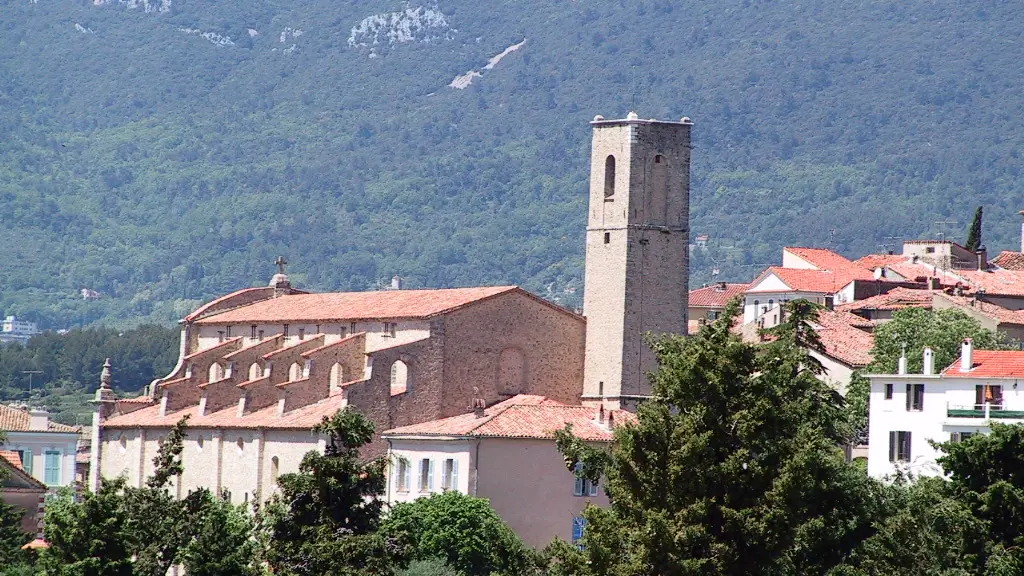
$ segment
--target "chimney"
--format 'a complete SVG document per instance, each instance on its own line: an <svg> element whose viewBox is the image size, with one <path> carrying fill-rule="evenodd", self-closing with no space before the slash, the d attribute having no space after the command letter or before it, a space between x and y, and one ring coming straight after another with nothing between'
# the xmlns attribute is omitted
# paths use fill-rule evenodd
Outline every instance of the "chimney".
<svg viewBox="0 0 1024 576"><path fill-rule="evenodd" d="M598 422L601 426L605 424L605 410L603 404L599 407L599 410L597 416Z"/></svg>
<svg viewBox="0 0 1024 576"><path fill-rule="evenodd" d="M485 416L486 403L484 399L479 396L479 388L474 386L473 393L472 408L477 419Z"/></svg>
<svg viewBox="0 0 1024 576"><path fill-rule="evenodd" d="M726 282L718 282L717 285L716 290L722 292L726 291L727 287L727 286Z"/></svg>
<svg viewBox="0 0 1024 576"><path fill-rule="evenodd" d="M905 353L899 358L898 365L898 374L903 375L907 375L907 359Z"/></svg>
<svg viewBox="0 0 1024 576"><path fill-rule="evenodd" d="M973 340L970 338L965 338L962 344L960 372L969 372L973 367Z"/></svg>
<svg viewBox="0 0 1024 576"><path fill-rule="evenodd" d="M925 347L923 354L923 375L934 375L934 354L931 348Z"/></svg>
<svg viewBox="0 0 1024 576"><path fill-rule="evenodd" d="M402 290L402 278L396 275L391 280L391 290Z"/></svg>
<svg viewBox="0 0 1024 576"><path fill-rule="evenodd" d="M983 246L976 250L975 252L977 259L977 269L980 271L985 271L987 268L987 249Z"/></svg>
<svg viewBox="0 0 1024 576"><path fill-rule="evenodd" d="M607 419L607 426L610 430L614 428L614 413L610 411L609 411Z"/></svg>
<svg viewBox="0 0 1024 576"><path fill-rule="evenodd" d="M48 412L40 409L34 409L30 411L29 431L44 431L48 430Z"/></svg>

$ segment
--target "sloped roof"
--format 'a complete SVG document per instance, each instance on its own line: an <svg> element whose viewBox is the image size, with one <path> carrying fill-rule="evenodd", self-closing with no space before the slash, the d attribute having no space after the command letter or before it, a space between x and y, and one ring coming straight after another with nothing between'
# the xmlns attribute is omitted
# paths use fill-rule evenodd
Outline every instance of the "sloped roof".
<svg viewBox="0 0 1024 576"><path fill-rule="evenodd" d="M849 268L855 264L850 260L839 254L829 249L804 247L784 247L784 251L786 251L797 256L820 270L828 270L835 271Z"/></svg>
<svg viewBox="0 0 1024 576"><path fill-rule="evenodd" d="M30 413L26 410L21 409L8 406L0 405L0 431L15 432L25 432L30 431ZM75 427L54 422L50 420L46 431L32 431L35 432L49 432L72 433L79 433L79 430Z"/></svg>
<svg viewBox="0 0 1024 576"><path fill-rule="evenodd" d="M991 262L1003 269L1019 271L1024 271L1024 253L1009 251L1003 251Z"/></svg>
<svg viewBox="0 0 1024 576"><path fill-rule="evenodd" d="M827 355L838 360L851 367L857 368L866 366L871 363L872 359L871 351L874 346L873 335L856 327L856 323L864 320L848 312L838 311L822 311L819 315L817 332Z"/></svg>
<svg viewBox="0 0 1024 576"><path fill-rule="evenodd" d="M134 428L170 428L186 415L190 416L188 427L195 428L284 429L308 430L320 422L324 416L330 417L344 406L342 395L336 395L307 406L302 407L286 413L281 417L277 416L277 403L238 418L236 405L202 416L198 415L198 405L193 405L160 417L160 406L156 405L147 407L106 420L101 426L107 429Z"/></svg>
<svg viewBox="0 0 1024 576"><path fill-rule="evenodd" d="M300 322L312 323L327 320L345 320L399 318L427 318L451 311L473 303L499 295L518 291L529 294L514 286L500 286L430 290L400 290L361 292L309 294L293 294L260 301L199 319L196 324L265 323Z"/></svg>
<svg viewBox="0 0 1024 576"><path fill-rule="evenodd" d="M20 458L16 452L8 451L0 451L0 467L6 470L7 474L0 473L0 487L10 489L28 489L37 490L42 492L48 490L47 486L26 472L22 466Z"/></svg>
<svg viewBox="0 0 1024 576"><path fill-rule="evenodd" d="M1002 324L1009 324L1024 325L1024 310L1011 310L998 305L974 299L973 297L963 296L958 296L937 292L936 296L944 299L957 306L966 310L973 310L983 315L993 319Z"/></svg>
<svg viewBox="0 0 1024 576"><path fill-rule="evenodd" d="M757 285L765 278L770 275L774 275L793 291L812 292L830 294L838 292L853 279L846 271L838 272L820 270L785 268L778 266L772 266L763 272L755 281L751 283L747 293L768 292L779 292L775 289L765 290L758 290ZM870 275L865 270L865 274Z"/></svg>
<svg viewBox="0 0 1024 576"><path fill-rule="evenodd" d="M1003 295L1024 296L1024 271L994 268L983 271L977 270L955 270L956 274L961 277L976 290L984 289L987 294L996 295Z"/></svg>
<svg viewBox="0 0 1024 576"><path fill-rule="evenodd" d="M745 292L749 285L744 283L725 283L724 288L719 284L715 284L690 291L688 303L689 307L699 307L722 308L731 300L735 297L741 295Z"/></svg>
<svg viewBox="0 0 1024 576"><path fill-rule="evenodd" d="M961 358L959 358L941 373L951 377L980 378L1024 378L1024 351L1005 351L973 350L972 355L972 369L968 372L960 372Z"/></svg>
<svg viewBox="0 0 1024 576"><path fill-rule="evenodd" d="M485 409L483 417L471 412L456 416L388 430L382 434L386 437L413 436L451 436L552 439L555 431L563 429L568 424L572 425L573 433L581 439L596 441L611 441L613 437L611 430L597 422L599 408L566 405L542 396L528 395L519 395ZM623 423L635 421L635 414L623 411L610 411L615 422Z"/></svg>
<svg viewBox="0 0 1024 576"><path fill-rule="evenodd" d="M9 450L0 450L0 458L4 459L17 468L24 469L24 467L19 453L15 451Z"/></svg>
<svg viewBox="0 0 1024 576"><path fill-rule="evenodd" d="M897 287L886 293L836 307L840 310L846 311L865 310L897 310L910 307L932 308L932 292L928 290L918 290L901 287Z"/></svg>
<svg viewBox="0 0 1024 576"><path fill-rule="evenodd" d="M906 261L906 257L901 255L887 254L869 254L853 261L854 264L872 271L878 268L883 268L892 264L899 264Z"/></svg>

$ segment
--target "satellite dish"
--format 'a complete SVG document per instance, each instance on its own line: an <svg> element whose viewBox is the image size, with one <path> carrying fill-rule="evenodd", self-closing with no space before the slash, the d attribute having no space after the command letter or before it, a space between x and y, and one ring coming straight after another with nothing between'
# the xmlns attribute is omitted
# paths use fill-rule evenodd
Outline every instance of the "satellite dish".
<svg viewBox="0 0 1024 576"><path fill-rule="evenodd" d="M876 268L873 273L873 276L876 281L880 280L884 275L884 272L882 268Z"/></svg>

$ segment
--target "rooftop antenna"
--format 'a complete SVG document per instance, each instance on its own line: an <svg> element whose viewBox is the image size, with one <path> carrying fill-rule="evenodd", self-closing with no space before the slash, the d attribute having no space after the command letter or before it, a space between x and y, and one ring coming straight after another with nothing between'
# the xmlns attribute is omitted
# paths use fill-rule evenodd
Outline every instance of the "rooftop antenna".
<svg viewBox="0 0 1024 576"><path fill-rule="evenodd" d="M636 65L632 65L632 96L631 111L636 112L637 108L637 92L636 69Z"/></svg>
<svg viewBox="0 0 1024 576"><path fill-rule="evenodd" d="M835 237L837 230L833 228L829 230L829 236L830 234L829 242L829 246L833 248L834 244Z"/></svg>

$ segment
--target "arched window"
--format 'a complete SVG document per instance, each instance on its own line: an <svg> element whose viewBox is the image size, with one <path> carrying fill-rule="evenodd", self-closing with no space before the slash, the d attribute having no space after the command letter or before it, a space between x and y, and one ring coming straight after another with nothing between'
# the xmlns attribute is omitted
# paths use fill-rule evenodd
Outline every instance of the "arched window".
<svg viewBox="0 0 1024 576"><path fill-rule="evenodd" d="M769 299L768 302L768 309L770 310L774 308L774 299Z"/></svg>
<svg viewBox="0 0 1024 576"><path fill-rule="evenodd" d="M289 373L289 381L295 381L301 379L303 374L303 366L299 362L295 362L290 366Z"/></svg>
<svg viewBox="0 0 1024 576"><path fill-rule="evenodd" d="M391 395L401 394L409 391L411 384L410 372L407 364L401 360L397 360L391 365L390 374L390 391Z"/></svg>
<svg viewBox="0 0 1024 576"><path fill-rule="evenodd" d="M616 166L615 158L612 154L606 157L605 165L604 188L604 197L607 198L614 196L615 190Z"/></svg>
<svg viewBox="0 0 1024 576"><path fill-rule="evenodd" d="M754 305L754 314L755 318L759 316L760 312L759 306L760 304L759 300L755 299L753 303Z"/></svg>
<svg viewBox="0 0 1024 576"><path fill-rule="evenodd" d="M522 393L525 381L526 371L525 357L521 349L515 348L506 348L499 354L498 371L498 388L503 394L514 395Z"/></svg>
<svg viewBox="0 0 1024 576"><path fill-rule="evenodd" d="M225 375L225 368L219 363L213 363L210 367L208 373L208 382L216 382L224 379Z"/></svg>
<svg viewBox="0 0 1024 576"><path fill-rule="evenodd" d="M258 363L254 362L254 363L250 365L248 372L248 380L255 380L261 378L263 374L263 370Z"/></svg>
<svg viewBox="0 0 1024 576"><path fill-rule="evenodd" d="M667 223L666 219L667 213L669 169L667 158L659 154L654 157L651 168L648 193L647 219L649 224L665 226Z"/></svg>
<svg viewBox="0 0 1024 576"><path fill-rule="evenodd" d="M271 473L270 471L271 483L276 484L279 474L279 459L276 455L271 458Z"/></svg>
<svg viewBox="0 0 1024 576"><path fill-rule="evenodd" d="M334 392L342 383L346 382L344 368L340 363L335 363L330 370L329 379L329 389Z"/></svg>

